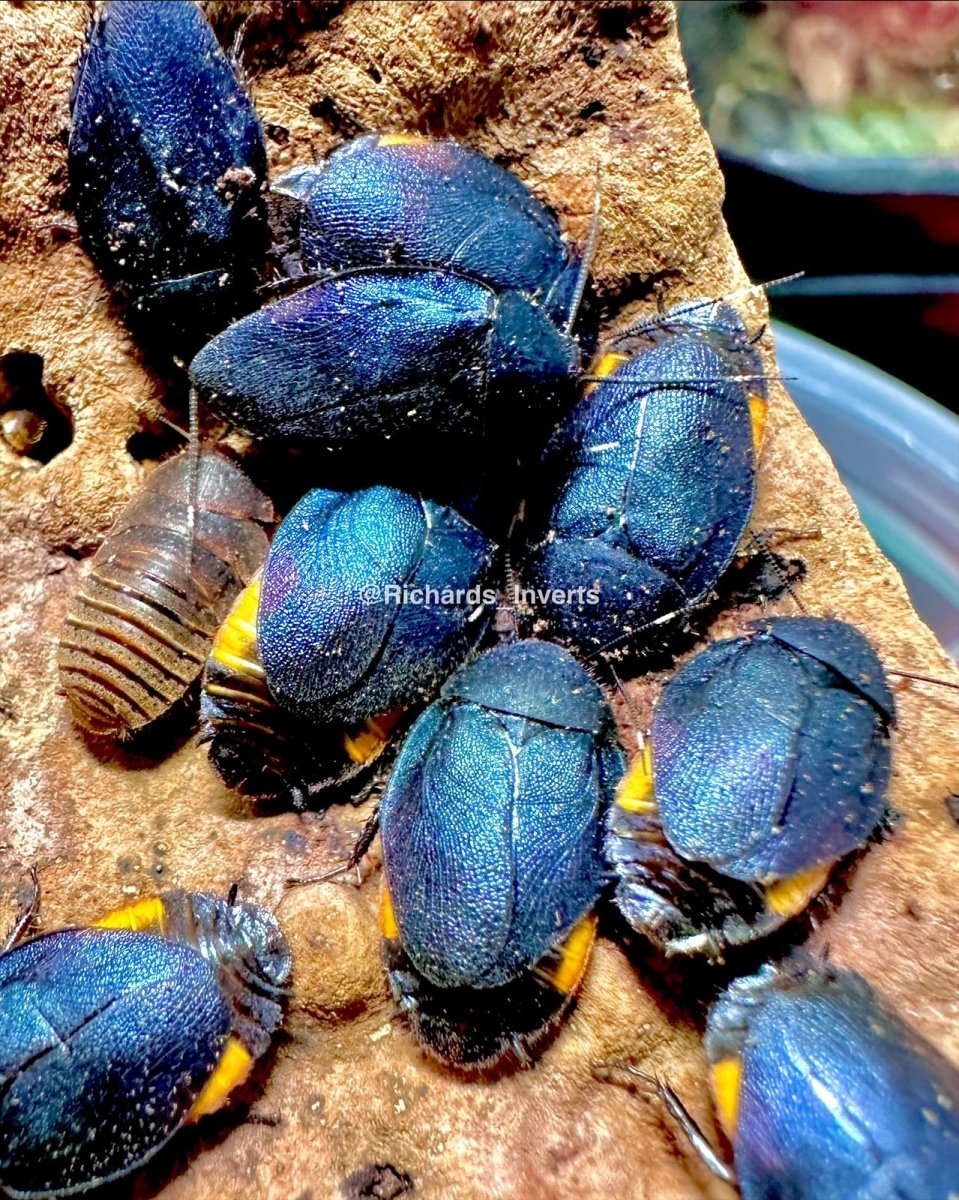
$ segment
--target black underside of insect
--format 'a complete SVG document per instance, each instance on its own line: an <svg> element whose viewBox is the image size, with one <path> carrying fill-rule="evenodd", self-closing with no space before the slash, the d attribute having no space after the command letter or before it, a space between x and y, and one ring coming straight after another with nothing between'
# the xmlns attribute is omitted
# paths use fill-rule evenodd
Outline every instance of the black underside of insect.
<svg viewBox="0 0 959 1200"><path fill-rule="evenodd" d="M451 1070L466 1075L495 1075L530 1066L560 1029L564 1017L575 1002L575 995L558 990L540 973L541 963L502 986L491 988L439 988L416 972L399 941L385 940L384 957L393 996L418 1043Z"/></svg>

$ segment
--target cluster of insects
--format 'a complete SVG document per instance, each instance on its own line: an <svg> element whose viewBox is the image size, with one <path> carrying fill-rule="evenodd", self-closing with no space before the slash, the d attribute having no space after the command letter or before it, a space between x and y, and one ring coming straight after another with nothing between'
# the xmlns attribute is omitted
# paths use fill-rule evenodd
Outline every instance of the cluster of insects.
<svg viewBox="0 0 959 1200"><path fill-rule="evenodd" d="M107 536L66 619L58 659L75 720L95 736L126 738L160 718L200 681L202 738L223 781L255 799L316 806L363 795L387 775L377 818L384 859L381 924L389 987L417 1042L454 1073L530 1064L559 1026L582 981L605 901L663 954L718 960L803 913L841 861L863 848L886 820L893 700L875 650L850 624L817 616L772 617L691 657L663 688L643 750L628 769L596 666L613 654L663 650L713 594L748 530L766 409L763 363L741 317L727 302L689 302L614 336L592 367L587 261L570 247L553 215L510 173L453 141L365 135L267 185L266 155L255 110L193 0L109 1L100 8L76 78L69 163L78 226L97 268L126 298L132 328L190 357L190 384L212 411L255 438L314 449L318 487L294 504L271 537L273 503L221 452L185 453L159 466ZM0 956L0 1185L15 1196L71 1195L134 1171L180 1127L223 1104L278 1028L292 967L277 919L257 906L175 891L116 911L94 925L21 940L25 915ZM743 1198L954 1200L959 1190L959 1072L890 1013L859 976L797 957L734 982L711 1007L704 1046ZM494 619L507 551L538 596L534 638L501 634ZM666 1086L672 1112L719 1173L725 1170ZM277 295L255 308L266 257L284 274ZM520 488L529 488L526 521L512 529ZM441 468L451 455L468 464L454 481Z"/></svg>

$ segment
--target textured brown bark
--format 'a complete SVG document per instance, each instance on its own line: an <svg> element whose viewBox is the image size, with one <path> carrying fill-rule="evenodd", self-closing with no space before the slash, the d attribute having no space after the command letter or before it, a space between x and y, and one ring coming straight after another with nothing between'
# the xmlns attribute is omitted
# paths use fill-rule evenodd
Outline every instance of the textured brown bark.
<svg viewBox="0 0 959 1200"><path fill-rule="evenodd" d="M0 150L5 170L0 196L0 353L26 349L44 356L46 388L74 416L74 443L43 468L0 448L2 620L0 852L0 921L10 918L14 887L28 863L40 870L45 925L86 920L130 897L168 886L225 891L233 881L277 911L294 943L297 982L286 1033L252 1097L252 1122L227 1113L182 1136L134 1185L137 1196L281 1199L391 1195L385 1174L379 1190L363 1190L369 1164L391 1164L425 1200L553 1198L671 1200L732 1193L712 1181L662 1122L656 1106L593 1079L593 1064L630 1056L648 1071L663 1074L711 1129L697 1022L706 988L700 975L659 977L638 946L627 953L608 934L600 940L578 1009L536 1069L488 1083L460 1083L426 1061L392 1014L378 958L376 858L361 887L332 882L287 892L284 881L335 863L366 816L362 810L256 816L218 784L192 740L157 761L91 745L75 730L57 687L54 644L67 606L87 566L84 561L143 477L127 440L165 413L163 381L148 369L81 245L64 230L69 89L89 12L87 3L24 3L0 7ZM304 161L362 128L453 134L510 166L556 209L574 237L584 238L599 169L604 220L595 273L612 322L665 301L727 293L746 283L721 218L722 179L690 98L670 7L661 3L280 3L207 5L226 39L248 13L243 55L276 170ZM892 803L903 815L884 844L869 851L813 938L838 961L861 970L928 1038L959 1060L959 831L943 800L959 788L956 695L935 687L901 682ZM755 526L820 530L820 537L788 546L808 562L800 597L808 612L848 618L867 631L887 665L943 677L949 664L911 608L900 580L866 533L828 458L781 388L775 387ZM664 675L629 685L639 722L645 722ZM709 637L736 632L758 610L738 608L717 618ZM740 304L759 328L763 301L743 295ZM768 237L789 237L770 212Z"/></svg>

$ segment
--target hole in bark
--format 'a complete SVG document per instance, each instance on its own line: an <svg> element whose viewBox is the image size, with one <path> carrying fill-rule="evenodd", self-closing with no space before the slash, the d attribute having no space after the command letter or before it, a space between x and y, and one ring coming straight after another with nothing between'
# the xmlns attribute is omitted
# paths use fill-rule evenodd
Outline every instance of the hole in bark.
<svg viewBox="0 0 959 1200"><path fill-rule="evenodd" d="M582 119L587 119L596 116L605 112L605 106L600 100L592 100L581 109L578 115Z"/></svg>
<svg viewBox="0 0 959 1200"><path fill-rule="evenodd" d="M362 1167L343 1181L340 1191L346 1200L399 1200L413 1190L413 1182L410 1176L388 1164L378 1164L370 1163Z"/></svg>
<svg viewBox="0 0 959 1200"><path fill-rule="evenodd" d="M634 14L629 6L613 6L600 8L596 17L599 30L602 36L612 41L626 40L630 35L630 27Z"/></svg>
<svg viewBox="0 0 959 1200"><path fill-rule="evenodd" d="M25 351L14 351L0 357L0 432L9 448L22 457L45 464L69 446L73 438L73 422L69 411L55 401L43 384L44 359L40 355Z"/></svg>

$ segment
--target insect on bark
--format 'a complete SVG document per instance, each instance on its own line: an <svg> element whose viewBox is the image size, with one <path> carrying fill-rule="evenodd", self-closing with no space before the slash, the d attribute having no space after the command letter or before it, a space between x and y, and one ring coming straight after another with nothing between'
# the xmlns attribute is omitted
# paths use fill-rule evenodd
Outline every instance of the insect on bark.
<svg viewBox="0 0 959 1200"><path fill-rule="evenodd" d="M191 537L190 503L191 499L190 456L186 452L156 468L142 491L125 508L94 557L91 568L66 617L57 655L61 681L77 722L96 735L117 737L131 734L163 714L183 696L202 670L214 634L239 592L261 566L269 544L263 525L273 522L273 506L240 469L218 454L201 454L193 487L196 505Z"/></svg>

